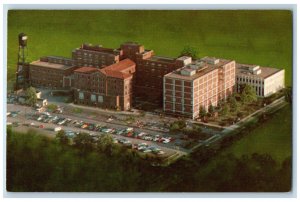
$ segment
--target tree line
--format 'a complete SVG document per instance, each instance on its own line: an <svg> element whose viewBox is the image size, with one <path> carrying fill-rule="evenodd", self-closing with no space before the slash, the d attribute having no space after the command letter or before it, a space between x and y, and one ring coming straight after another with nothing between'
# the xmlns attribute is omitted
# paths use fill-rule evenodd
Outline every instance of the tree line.
<svg viewBox="0 0 300 202"><path fill-rule="evenodd" d="M25 133L17 133L8 128L7 141L7 190L16 192L20 191L29 192L37 191L42 192L126 192L183 192L250 191L289 191L291 187L291 158L287 158L283 163L278 162L267 154L254 154L237 157L232 154L222 155L212 148L202 148L188 156L181 159L167 167L152 166L147 158L143 159L131 150L112 143L109 136L104 136L96 146L88 146L93 140L88 138L83 134L75 139L71 145L64 134L58 133L55 139L41 135L34 131L29 131Z"/></svg>

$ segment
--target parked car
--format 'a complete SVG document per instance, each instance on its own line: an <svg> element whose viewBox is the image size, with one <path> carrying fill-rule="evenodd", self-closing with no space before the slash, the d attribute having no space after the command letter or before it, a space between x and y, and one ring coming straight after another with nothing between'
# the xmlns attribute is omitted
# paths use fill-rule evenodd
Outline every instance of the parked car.
<svg viewBox="0 0 300 202"><path fill-rule="evenodd" d="M83 129L87 128L88 126L88 124L84 124L80 127Z"/></svg>
<svg viewBox="0 0 300 202"><path fill-rule="evenodd" d="M60 127L55 127L54 130L56 132L61 131L63 129Z"/></svg>
<svg viewBox="0 0 300 202"><path fill-rule="evenodd" d="M148 148L146 148L147 149L143 150L144 153L148 153L153 151Z"/></svg>

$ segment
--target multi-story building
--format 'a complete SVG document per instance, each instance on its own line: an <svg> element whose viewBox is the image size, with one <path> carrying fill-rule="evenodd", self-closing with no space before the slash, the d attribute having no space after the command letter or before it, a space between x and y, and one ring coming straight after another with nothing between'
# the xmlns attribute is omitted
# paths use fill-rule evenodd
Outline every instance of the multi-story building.
<svg viewBox="0 0 300 202"><path fill-rule="evenodd" d="M132 106L132 85L133 75L135 71L135 63L129 59L124 59L118 63L108 66L102 69L100 69L93 67L82 67L74 71L74 80L75 80L73 88L74 92L74 102L78 104L83 104L90 105L98 107L115 109L126 110L130 109Z"/></svg>
<svg viewBox="0 0 300 202"><path fill-rule="evenodd" d="M247 84L253 87L253 88L258 96L262 97L266 97L281 90L285 85L285 70L283 69L279 69L267 67L261 67L257 65L237 64L236 73L236 88L237 92L240 92L243 84Z"/></svg>
<svg viewBox="0 0 300 202"><path fill-rule="evenodd" d="M129 109L133 104L133 99L135 103L146 102L159 106L163 105L164 110L169 113L183 114L194 118L198 116L200 105L207 109L209 105L216 105L220 99L226 99L227 96L232 93L232 86L237 83L236 90L240 91L241 85L246 83L252 85L259 96L268 96L284 87L284 70L280 70L273 68L261 67L254 65L248 65L238 64L235 68L235 61L207 57L194 61L189 57L185 56L177 58L155 56L154 51L145 49L144 46L134 42L125 42L117 49L105 48L97 44L96 46L84 44L79 48L72 51L72 58L68 58L52 56L44 57L37 61L33 62L29 65L29 80L31 85L37 87L47 87L57 89L71 89L75 90L75 102L77 103L112 108Z"/></svg>
<svg viewBox="0 0 300 202"><path fill-rule="evenodd" d="M123 43L120 48L123 52L123 58L129 58L136 62L136 78L134 83L134 87L135 99L141 101L147 101L153 104L161 106L162 105L163 91L163 79L164 75L184 66L191 58L184 57L174 58L167 57L155 56L153 50L145 50L144 46L137 43L131 42Z"/></svg>
<svg viewBox="0 0 300 202"><path fill-rule="evenodd" d="M119 62L122 55L122 50L118 49L103 48L102 46L98 45L94 46L92 45L82 44L81 47L76 49L72 51L72 58L77 66L89 66L98 68L102 68L109 65Z"/></svg>
<svg viewBox="0 0 300 202"><path fill-rule="evenodd" d="M210 105L216 106L221 99L225 99L233 92L235 83L235 61L205 57L205 58L195 61L164 76L163 85L164 94L163 107L164 111L167 113L177 114L192 118L196 118L199 116L200 106L207 110Z"/></svg>
<svg viewBox="0 0 300 202"><path fill-rule="evenodd" d="M49 61L48 58L41 58L40 60L36 61L33 62L29 64L29 77L30 83L32 86L39 87L47 87L55 89L60 89L65 88L64 81L64 77L67 77L74 73L73 72L75 68L76 67L71 64L73 63L64 64L63 62L59 63L54 63Z"/></svg>

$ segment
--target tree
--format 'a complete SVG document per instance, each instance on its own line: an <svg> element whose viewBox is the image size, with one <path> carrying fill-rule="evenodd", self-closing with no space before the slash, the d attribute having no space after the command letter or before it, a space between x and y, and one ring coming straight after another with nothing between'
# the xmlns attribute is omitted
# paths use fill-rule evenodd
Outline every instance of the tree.
<svg viewBox="0 0 300 202"><path fill-rule="evenodd" d="M289 86L284 89L285 99L287 102L292 103L292 87Z"/></svg>
<svg viewBox="0 0 300 202"><path fill-rule="evenodd" d="M189 56L193 58L191 59L197 59L198 55L198 51L194 48L189 46L185 46L181 52L180 56Z"/></svg>
<svg viewBox="0 0 300 202"><path fill-rule="evenodd" d="M230 109L227 103L223 106L221 113L223 116L227 116L229 112Z"/></svg>
<svg viewBox="0 0 300 202"><path fill-rule="evenodd" d="M58 106L54 104L48 104L47 107L47 109L52 111L53 113L56 109L57 111Z"/></svg>
<svg viewBox="0 0 300 202"><path fill-rule="evenodd" d="M211 103L209 106L208 112L211 114L215 111L215 109L213 105Z"/></svg>
<svg viewBox="0 0 300 202"><path fill-rule="evenodd" d="M170 128L171 131L176 131L184 129L186 126L186 122L183 120L179 120L177 121L173 121L175 122L171 123Z"/></svg>
<svg viewBox="0 0 300 202"><path fill-rule="evenodd" d="M56 135L56 139L60 142L59 143L63 145L67 145L71 142L70 141L64 130L59 131Z"/></svg>
<svg viewBox="0 0 300 202"><path fill-rule="evenodd" d="M230 108L232 112L236 112L238 109L238 103L234 95L231 95L230 97L229 95L228 102L230 106Z"/></svg>
<svg viewBox="0 0 300 202"><path fill-rule="evenodd" d="M97 143L97 147L98 151L103 152L108 155L111 155L112 154L113 144L113 139L111 135L107 134L103 135L100 135L102 136L98 139Z"/></svg>
<svg viewBox="0 0 300 202"><path fill-rule="evenodd" d="M31 105L29 106L34 106L36 104L37 100L36 89L34 87L30 87L28 89L27 87L25 94L26 96L26 100L27 104Z"/></svg>
<svg viewBox="0 0 300 202"><path fill-rule="evenodd" d="M202 106L200 106L199 114L201 118L202 118L207 115L207 113L206 109Z"/></svg>
<svg viewBox="0 0 300 202"><path fill-rule="evenodd" d="M80 133L76 135L73 140L74 144L74 146L82 151L82 153L85 153L91 151L93 148L93 140L92 136L88 135L90 134L84 133Z"/></svg>
<svg viewBox="0 0 300 202"><path fill-rule="evenodd" d="M246 84L247 85L242 86L241 97L241 101L244 103L249 103L253 102L257 100L257 96L255 91L250 85Z"/></svg>

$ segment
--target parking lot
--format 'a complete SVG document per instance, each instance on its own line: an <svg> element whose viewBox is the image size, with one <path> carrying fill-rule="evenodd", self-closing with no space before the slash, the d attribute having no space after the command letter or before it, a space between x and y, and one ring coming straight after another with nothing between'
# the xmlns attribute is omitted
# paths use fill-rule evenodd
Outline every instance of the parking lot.
<svg viewBox="0 0 300 202"><path fill-rule="evenodd" d="M115 124L110 120L102 121L97 121L86 118L85 119L63 114L50 113L45 111L43 112L37 112L32 108L27 106L12 104L7 104L7 123L13 125L15 130L23 131L29 128L34 128L37 130L46 132L53 136L60 130L65 130L67 134L70 138L74 137L77 133L82 132L88 133L95 138L95 140L104 134L111 134L115 142L139 151L143 153L150 153L165 157L175 154L185 155L189 151L177 145L178 139L167 134L167 133L145 129L137 126L129 127L125 125Z"/></svg>

